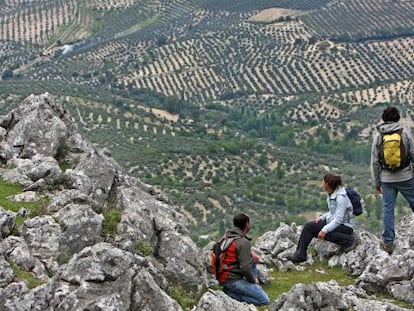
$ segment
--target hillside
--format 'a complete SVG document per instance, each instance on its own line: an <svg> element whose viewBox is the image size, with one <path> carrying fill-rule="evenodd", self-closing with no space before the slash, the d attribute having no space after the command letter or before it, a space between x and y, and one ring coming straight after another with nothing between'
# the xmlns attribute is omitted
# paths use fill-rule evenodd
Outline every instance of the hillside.
<svg viewBox="0 0 414 311"><path fill-rule="evenodd" d="M355 233L358 242L355 249L347 253L337 253L338 246L330 242L316 239L311 242L307 262L297 265L286 259L286 255L295 251L302 226L281 224L257 238L252 244L254 250L261 254L262 264L258 265L265 288L271 298L271 305L260 308L233 300L221 290L212 274L207 273L209 245L201 250L188 236L187 220L174 205L164 202L165 198L139 180L125 173L120 165L111 157L110 150L97 148L79 133L70 112L50 93L27 97L14 109L0 116L0 268L0 309L6 311L37 310L76 310L165 311L254 311L266 309L273 311L302 310L355 310L398 311L413 310L414 301L413 280L414 270L413 231L414 219L412 215L403 218L396 227L397 235L395 250L391 256L380 248L379 237L361 229Z"/></svg>
<svg viewBox="0 0 414 311"><path fill-rule="evenodd" d="M360 221L376 233L381 215L380 199L372 195L368 163L371 137L381 111L387 104L398 105L408 126L413 125L414 72L413 1L262 0L229 2L200 0L141 1L137 0L43 0L34 2L18 1L0 1L0 69L2 73L0 84L0 112L6 112L29 94L48 92L56 95L68 108L78 123L80 131L99 146L107 146L126 171L168 195L192 221L193 239L203 244L198 237L228 226L235 210L246 210L258 219L255 235L265 231L282 221L299 222L324 206L324 199L319 187L319 180L325 171L337 171L344 175L344 179L363 193L374 217Z"/></svg>

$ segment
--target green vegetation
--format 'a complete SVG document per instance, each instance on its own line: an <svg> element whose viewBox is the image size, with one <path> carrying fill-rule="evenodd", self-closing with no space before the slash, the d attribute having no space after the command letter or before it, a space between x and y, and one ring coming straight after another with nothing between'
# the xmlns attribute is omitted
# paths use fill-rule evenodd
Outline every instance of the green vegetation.
<svg viewBox="0 0 414 311"><path fill-rule="evenodd" d="M59 264L60 265L68 263L71 258L72 258L73 254L72 254L68 252L61 252L58 257L57 260L57 261Z"/></svg>
<svg viewBox="0 0 414 311"><path fill-rule="evenodd" d="M23 187L19 184L7 182L0 178L0 206L7 210L12 211L16 213L22 208L24 208L28 211L27 215L17 215L16 220L16 224L18 227L22 225L24 221L25 217L34 218L32 217L40 216L46 214L45 207L49 201L46 197L42 197L38 200L34 202L16 202L9 200L9 197L23 192Z"/></svg>
<svg viewBox="0 0 414 311"><path fill-rule="evenodd" d="M290 291L292 287L298 284L309 284L317 282L327 282L334 279L340 286L346 286L355 284L356 279L350 276L339 267L329 267L326 262L317 261L311 265L305 265L305 271L288 271L284 272L280 271L275 271L270 274L274 279L263 286L263 288L269 296L271 302L275 300L281 295ZM383 294L380 298L384 300L392 300L392 302L402 307L411 308L411 305L403 302L395 300L387 294ZM268 307L265 306L257 308L261 311L265 311Z"/></svg>
<svg viewBox="0 0 414 311"><path fill-rule="evenodd" d="M69 147L65 144L66 145L61 146L58 151L56 157L55 157L59 164L60 169L64 172L68 169L70 169L70 164L66 159L66 157L69 151L68 148Z"/></svg>
<svg viewBox="0 0 414 311"><path fill-rule="evenodd" d="M120 221L123 212L118 209L112 208L113 209L108 209L103 212L104 219L103 223L102 234L107 235L115 237L117 234L117 227Z"/></svg>
<svg viewBox="0 0 414 311"><path fill-rule="evenodd" d="M300 283L305 284L310 284L316 282L326 282L334 279L341 286L353 285L356 280L345 273L340 267L336 267L332 268L328 266L326 262L317 261L312 265L306 265L305 271L285 271L287 272L275 271L270 274L274 279L269 283L262 286L268 295L271 301L273 301L283 294L288 292L293 286ZM263 308L259 310L265 310Z"/></svg>
<svg viewBox="0 0 414 311"><path fill-rule="evenodd" d="M12 261L8 259L8 262L10 265L13 271L16 278L21 281L24 281L29 289L32 289L45 283L45 282L35 277L35 275L31 272L26 271L22 270L22 268Z"/></svg>
<svg viewBox="0 0 414 311"><path fill-rule="evenodd" d="M78 125L80 132L99 147L107 147L128 173L161 190L189 215L192 237L200 246L231 225L232 214L240 210L247 211L255 222L253 236L278 227L280 221L302 223L307 215L325 209L324 195L319 186L320 177L327 171L342 173L344 181L360 191L372 209L371 217L358 219L358 225L374 232L380 231L382 212L380 202L372 193L369 168L370 139L382 109L389 104L400 106L403 116L411 118L413 55L414 45L408 29L412 29L412 3L406 2L367 1L363 3L353 0L338 3L327 0L277 0L279 8L303 10L303 14L290 18L283 17L277 25L245 23L258 10L275 6L272 0L228 2L200 0L163 1L155 7L146 2L134 4L129 1L82 3L74 7L63 1L55 10L51 2L41 6L35 3L36 17L28 18L29 11L17 9L3 18L17 31L0 33L0 39L5 42L1 51L0 112L5 114L28 95L48 92L60 98ZM58 161L63 171L69 168L63 146ZM71 43L73 51L64 55L57 49ZM363 41L368 38L389 38L402 35L394 40ZM338 15L354 17L333 24ZM116 224L110 229L107 219L106 231L116 235ZM154 108L163 111L159 116L154 112ZM402 202L400 211L407 210ZM375 18L379 13L384 19Z"/></svg>
<svg viewBox="0 0 414 311"><path fill-rule="evenodd" d="M196 295L192 292L190 292L179 286L175 286L175 287L170 288L168 293L170 297L177 301L184 310L189 310L194 306L196 305L200 297L196 297Z"/></svg>
<svg viewBox="0 0 414 311"><path fill-rule="evenodd" d="M140 254L144 256L148 256L152 254L153 250L153 249L151 245L148 241L143 240L139 240L137 243L137 247Z"/></svg>

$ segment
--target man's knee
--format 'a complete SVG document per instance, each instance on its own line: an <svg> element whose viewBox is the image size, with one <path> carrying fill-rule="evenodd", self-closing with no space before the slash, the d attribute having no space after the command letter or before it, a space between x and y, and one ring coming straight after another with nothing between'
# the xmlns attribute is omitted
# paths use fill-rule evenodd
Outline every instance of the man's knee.
<svg viewBox="0 0 414 311"><path fill-rule="evenodd" d="M258 298L258 303L257 305L261 306L268 305L270 303L270 299L264 291L263 294L259 297Z"/></svg>

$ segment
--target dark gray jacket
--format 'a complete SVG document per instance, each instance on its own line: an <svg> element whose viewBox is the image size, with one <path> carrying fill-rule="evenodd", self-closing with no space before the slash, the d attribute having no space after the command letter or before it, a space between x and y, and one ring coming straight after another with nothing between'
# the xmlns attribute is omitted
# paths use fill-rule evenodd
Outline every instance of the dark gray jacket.
<svg viewBox="0 0 414 311"><path fill-rule="evenodd" d="M255 278L252 273L252 265L251 248L250 239L245 236L241 229L234 227L234 228L226 232L226 236L230 238L233 237L239 237L235 240L236 246L236 255L237 261L233 264L228 277L226 281L234 281L239 280L244 278L251 283L255 283Z"/></svg>

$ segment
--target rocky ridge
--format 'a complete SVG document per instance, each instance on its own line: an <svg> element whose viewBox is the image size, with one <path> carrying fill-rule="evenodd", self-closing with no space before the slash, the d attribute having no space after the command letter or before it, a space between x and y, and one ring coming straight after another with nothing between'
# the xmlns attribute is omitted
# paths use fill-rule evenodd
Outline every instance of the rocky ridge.
<svg viewBox="0 0 414 311"><path fill-rule="evenodd" d="M8 199L18 202L33 201L46 198L42 213L34 216L24 208L14 212L0 206L0 310L184 310L170 295L176 287L201 297L192 311L223 310L258 310L253 306L232 300L219 290L208 289L215 282L205 269L205 250L199 249L188 236L185 216L161 194L155 193L151 187L124 173L108 150L96 148L78 133L76 125L65 108L49 94L30 96L8 114L0 117L0 159L3 165L0 169L0 176L5 181L22 184L24 191ZM330 265L339 266L358 278L356 284L345 288L333 281L308 285L299 284L273 302L269 310L408 310L377 299L375 294L385 290L395 298L414 305L414 238L412 217L407 217L399 226L399 240L395 253L391 256L379 249L378 238L367 232L359 232L360 243L356 249L340 256L334 255L335 246L323 241L313 241L318 258L329 260ZM268 275L267 266L275 266L279 269L303 269L302 265L297 266L283 260L284 254L294 251L301 226L281 224L276 231L266 233L257 240L254 248L262 255L265 265L261 265L262 274ZM120 213L120 220L115 235L105 234L105 214L108 210ZM14 266L35 276L42 284L32 288L17 276ZM21 226L18 219L24 220Z"/></svg>

